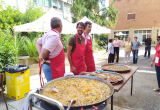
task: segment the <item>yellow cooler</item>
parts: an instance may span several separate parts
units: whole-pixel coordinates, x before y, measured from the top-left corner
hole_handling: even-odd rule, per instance
[[[23,65],[18,65],[14,66],[10,66],[5,68],[6,81],[7,93],[7,97],[12,99],[14,100],[18,100],[22,98],[27,96],[29,91],[30,91],[30,79],[29,66]]]

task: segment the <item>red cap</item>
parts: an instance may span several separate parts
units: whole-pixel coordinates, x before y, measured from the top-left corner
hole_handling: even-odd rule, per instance
[[[137,36],[133,37],[136,38],[137,38]]]

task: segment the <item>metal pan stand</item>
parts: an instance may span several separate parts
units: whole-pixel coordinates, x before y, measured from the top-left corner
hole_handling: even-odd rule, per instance
[[[65,110],[65,109],[62,104],[58,101],[51,98],[49,98],[45,96],[35,93],[31,93],[33,94],[30,94],[29,98],[28,102],[29,100],[29,110],[33,110],[32,107],[34,107],[40,110],[46,110],[42,108],[37,102],[42,100],[46,102],[51,103],[59,108],[59,110]],[[37,101],[33,101],[33,98],[31,97],[35,97],[39,100]]]

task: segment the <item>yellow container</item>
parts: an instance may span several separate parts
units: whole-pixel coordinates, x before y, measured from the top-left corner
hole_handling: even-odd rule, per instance
[[[6,79],[7,95],[7,97],[12,99],[14,100],[18,100],[22,98],[27,96],[29,91],[30,91],[30,76],[29,69],[26,70],[21,72],[14,73],[10,73],[6,71],[5,70]]]

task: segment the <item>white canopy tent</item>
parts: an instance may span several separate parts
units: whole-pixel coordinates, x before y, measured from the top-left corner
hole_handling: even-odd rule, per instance
[[[17,32],[34,32],[32,31],[37,32],[46,32],[50,30],[51,29],[50,22],[53,17],[59,17],[62,21],[63,30],[62,28],[62,34],[71,34],[73,33],[72,29],[73,31],[73,27],[74,25],[70,22],[64,19],[62,19],[64,18],[60,16],[56,10],[52,8],[52,10],[51,8],[48,12],[38,19],[30,23],[22,24],[24,25],[14,26],[14,31]]]
[[[124,33],[120,32],[114,35],[116,35],[117,36],[126,35],[128,34],[122,34]]]
[[[76,23],[74,24],[76,28],[76,24],[79,22],[83,22],[90,21],[92,23],[92,27],[91,34],[97,34],[110,33],[111,31],[111,30],[101,26],[95,23],[90,20],[85,16],[83,18]]]

